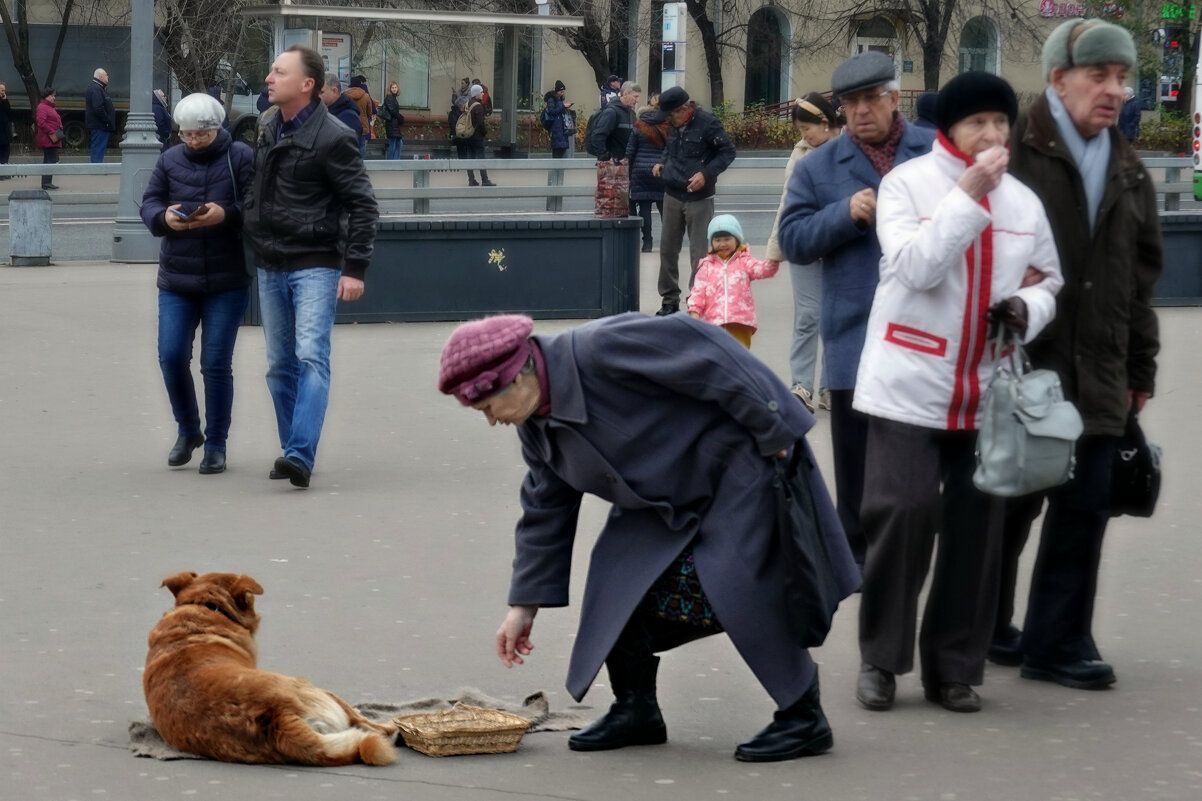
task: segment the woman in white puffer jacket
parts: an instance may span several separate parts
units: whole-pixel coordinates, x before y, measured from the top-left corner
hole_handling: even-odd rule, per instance
[[[1050,224],[1036,195],[1007,173],[1009,128],[1018,112],[1015,95],[1005,80],[986,73],[965,73],[942,89],[937,103],[938,136],[931,153],[896,166],[882,181],[878,196],[877,231],[883,255],[856,383],[853,407],[870,416],[862,516],[868,540],[860,616],[861,672],[856,696],[868,709],[888,709],[893,703],[894,675],[912,670],[918,599],[938,531],[938,553],[919,644],[925,697],[953,711],[976,712],[982,703],[972,687],[980,684],[994,616],[1000,560],[1001,505],[972,486],[978,412],[998,353],[990,339],[991,319],[1027,340],[1045,326],[1054,314],[1056,293],[1063,284]]]

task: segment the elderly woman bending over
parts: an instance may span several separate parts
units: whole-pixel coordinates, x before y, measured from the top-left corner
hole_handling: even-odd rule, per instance
[[[605,662],[616,699],[608,714],[569,739],[572,750],[593,751],[666,742],[666,729],[656,698],[657,653],[724,630],[778,707],[773,723],[734,752],[743,761],[775,761],[824,752],[833,742],[819,699],[817,671],[806,647],[822,639],[796,635],[786,585],[794,586],[786,557],[796,527],[778,526],[777,479],[782,456],[813,462],[803,436],[814,420],[773,373],[720,328],[683,315],[656,317],[631,314],[601,319],[553,336],[533,336],[529,317],[503,316],[465,324],[455,331],[443,351],[438,387],[496,422],[516,425],[528,471],[522,486],[509,612],[497,634],[498,657],[508,667],[532,653],[531,630],[538,609],[566,605],[573,544],[582,495],[590,492],[614,505],[594,548],[566,688],[579,701]],[[834,604],[853,590],[859,578],[821,478],[807,467],[800,487],[814,502],[824,552],[831,554],[823,569],[837,577]],[[833,607],[827,603],[819,634],[824,636]]]

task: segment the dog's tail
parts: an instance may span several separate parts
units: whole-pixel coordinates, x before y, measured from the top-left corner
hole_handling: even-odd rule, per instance
[[[296,716],[279,720],[276,740],[277,747],[291,762],[317,766],[340,766],[353,764],[360,761],[368,765],[382,766],[391,764],[396,760],[397,750],[389,738],[385,735],[356,728],[349,728],[327,733],[320,733],[314,730],[308,722]]]

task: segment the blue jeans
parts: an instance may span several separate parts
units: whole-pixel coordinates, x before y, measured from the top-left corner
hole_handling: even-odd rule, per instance
[[[403,147],[403,138],[398,137],[388,139],[386,159],[391,160],[400,160]]]
[[[316,267],[287,272],[258,269],[258,277],[262,324],[266,342],[267,371],[266,379],[275,410],[280,443],[285,455],[299,460],[312,470],[327,406],[330,383],[330,343],[337,300],[337,290],[341,272],[333,268]]]
[[[800,265],[789,263],[794,303],[794,328],[790,352],[790,371],[793,385],[799,385],[812,393],[823,388],[823,384],[815,382],[819,341],[819,325],[822,285],[822,267],[819,263]]]
[[[163,290],[159,291],[158,349],[160,366],[180,436],[193,436],[201,433],[199,412],[191,367],[194,336],[198,325],[202,325],[200,365],[204,382],[206,423],[204,433],[206,450],[225,451],[230,424],[233,395],[232,356],[239,326],[248,304],[249,292],[244,288],[207,295],[185,295]]]
[[[367,142],[369,138],[367,135],[361,135],[361,140],[360,144],[361,154],[362,158],[366,159],[367,155]]]
[[[91,163],[103,163],[110,136],[110,132],[97,129],[90,129],[90,159]]]

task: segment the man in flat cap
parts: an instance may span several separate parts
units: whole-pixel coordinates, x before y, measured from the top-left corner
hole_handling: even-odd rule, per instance
[[[820,323],[825,352],[824,375],[831,392],[831,430],[838,512],[857,564],[863,565],[867,547],[859,511],[863,487],[868,418],[852,408],[853,391],[876,286],[881,252],[875,229],[876,192],[882,177],[895,165],[930,151],[935,132],[912,125],[898,110],[899,89],[893,61],[880,52],[863,52],[843,62],[832,75],[832,89],[847,119],[846,133],[817,149],[799,163],[788,184],[778,237],[789,262],[805,264],[821,261],[823,289]],[[870,708],[886,708],[886,698],[892,700],[892,676],[865,664],[857,697]]]
[[[991,659],[999,664],[1022,665],[1021,676],[1081,689],[1101,689],[1115,682],[1114,670],[1101,659],[1091,629],[1102,541],[1110,513],[1111,466],[1129,415],[1138,413],[1153,393],[1159,343],[1157,319],[1149,301],[1162,267],[1162,243],[1153,184],[1137,155],[1115,126],[1122,106],[1127,76],[1137,57],[1132,37],[1125,29],[1105,21],[1075,19],[1058,26],[1043,45],[1042,62],[1048,86],[1012,128],[1010,171],[1039,195],[1051,223],[1066,283],[1057,297],[1056,319],[1027,347],[1033,365],[1057,371],[1067,397],[1076,404],[1085,422],[1085,434],[1077,441],[1074,477],[1053,491],[1008,502],[1005,522],[1002,588]],[[1016,566],[1031,525],[1047,501],[1023,631],[1011,626]]]
[[[723,126],[713,114],[696,106],[682,87],[672,87],[660,94],[659,105],[661,119],[667,120],[671,127],[664,153],[664,162],[653,166],[652,175],[663,178],[665,187],[664,203],[661,212],[662,225],[658,290],[663,303],[656,315],[663,316],[679,312],[680,294],[678,259],[686,230],[689,238],[690,277],[689,284],[690,291],[699,264],[709,250],[708,226],[714,214],[714,198],[718,175],[729,167],[736,155],[735,148]]]

